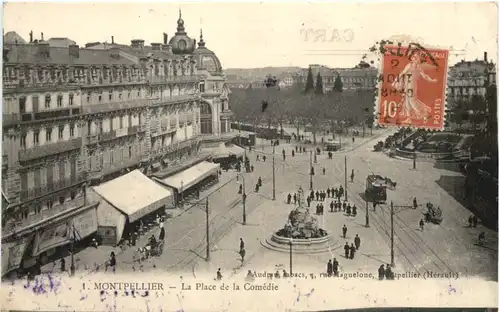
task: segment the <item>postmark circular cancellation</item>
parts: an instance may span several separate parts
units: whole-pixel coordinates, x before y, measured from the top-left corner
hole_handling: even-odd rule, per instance
[[[440,130],[444,129],[445,117],[449,49],[426,46],[420,40],[411,38],[407,36],[396,36],[382,41],[371,51],[378,54],[379,70],[374,121],[381,126],[391,126],[419,128],[433,130]]]

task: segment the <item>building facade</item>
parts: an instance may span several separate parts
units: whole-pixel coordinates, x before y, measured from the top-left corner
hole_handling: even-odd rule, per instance
[[[481,97],[485,97],[487,87],[492,84],[496,84],[496,68],[492,61],[488,61],[486,52],[484,52],[484,60],[466,61],[463,60],[449,68],[449,72],[447,86],[448,84],[448,91],[447,95],[449,108],[455,107],[460,101],[469,100],[472,96],[477,95]]]
[[[337,73],[340,77],[343,84],[343,90],[369,90],[375,88],[377,84],[378,72],[377,68],[370,67],[368,68],[339,68],[335,69]]]
[[[179,15],[176,34],[169,40],[165,33],[163,43],[153,43],[149,46],[144,46],[144,40],[132,40],[131,45],[105,44],[96,43],[84,49],[72,43],[69,47],[53,47],[46,41],[33,39],[31,33],[29,43],[4,45],[3,52],[3,107],[2,192],[9,205],[2,208],[3,238],[5,242],[20,242],[16,248],[24,248],[29,242],[24,240],[29,234],[49,226],[57,219],[77,215],[96,203],[87,201],[86,190],[88,186],[100,184],[137,168],[147,175],[155,174],[164,176],[197,162],[202,144],[230,140],[236,135],[230,128],[231,111],[228,102],[229,94],[220,62],[214,53],[206,48],[202,36],[196,48],[196,40],[190,39],[184,29],[184,22]],[[20,265],[15,258],[11,270]]]

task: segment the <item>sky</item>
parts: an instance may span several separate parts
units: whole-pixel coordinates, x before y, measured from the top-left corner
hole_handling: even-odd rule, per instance
[[[305,67],[311,64],[320,64],[332,67],[351,67],[358,63],[362,56],[376,41],[406,34],[426,45],[451,49],[449,65],[464,59],[469,60],[482,59],[484,51],[496,63],[498,56],[498,9],[495,3],[412,3],[408,2],[392,3],[321,2],[317,3],[296,2],[246,3],[201,2],[197,3],[88,3],[61,3],[4,3],[3,22],[4,32],[15,31],[25,39],[29,41],[29,33],[32,29],[36,40],[43,31],[45,40],[52,37],[68,37],[81,46],[89,42],[110,42],[113,35],[116,43],[129,44],[131,39],[144,39],[147,43],[163,41],[163,31],[171,37],[175,34],[180,7],[188,35],[198,41],[201,27],[207,47],[216,53],[224,68],[248,68],[272,66],[294,66]]]

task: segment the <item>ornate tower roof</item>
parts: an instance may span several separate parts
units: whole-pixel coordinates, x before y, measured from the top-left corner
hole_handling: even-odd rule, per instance
[[[206,48],[206,44],[203,38],[203,33],[200,29],[200,39],[198,43],[198,47],[193,53],[197,59],[197,67],[200,69],[205,69],[212,73],[218,73],[222,72],[222,67],[220,62],[218,58],[212,50]]]
[[[171,39],[169,43],[172,47],[172,52],[175,54],[188,54],[192,53],[195,49],[196,42],[188,36],[185,30],[184,24],[184,20],[182,18],[182,14],[180,9],[179,11],[179,17],[177,21],[177,31]]]

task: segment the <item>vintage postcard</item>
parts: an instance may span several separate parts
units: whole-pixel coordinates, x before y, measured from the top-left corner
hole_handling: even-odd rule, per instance
[[[154,3],[128,2],[7,3],[3,6],[1,274],[0,305],[5,311],[308,311],[344,309],[435,308],[460,307],[481,311],[498,307],[498,159],[497,110],[498,10],[497,3],[407,2],[343,2]]]

